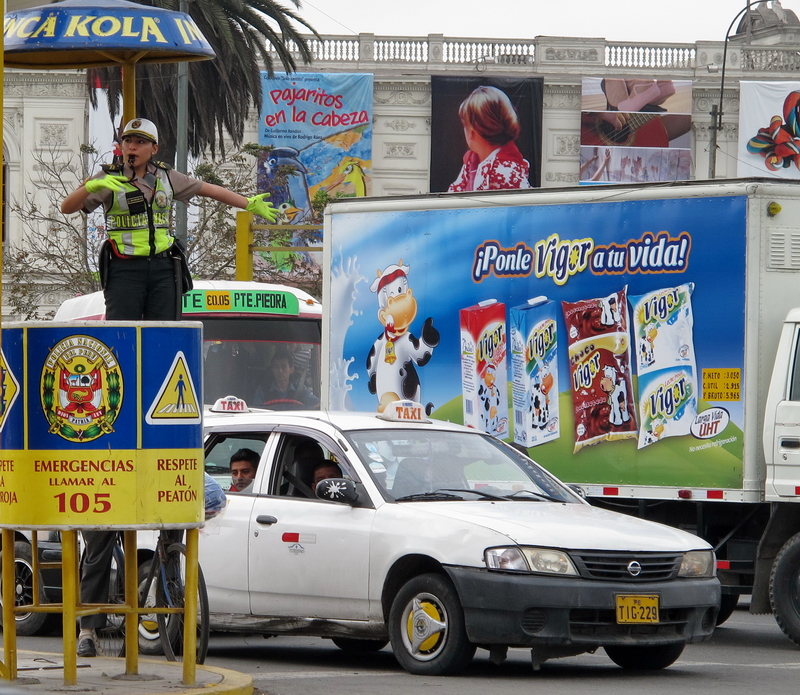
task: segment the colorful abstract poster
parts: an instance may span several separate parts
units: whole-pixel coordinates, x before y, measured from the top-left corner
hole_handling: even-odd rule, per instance
[[[512,79],[506,78],[432,76],[430,192],[489,190],[540,187],[543,90],[543,78]]]
[[[373,79],[372,74],[294,73],[290,75],[278,73],[272,78],[262,71],[262,104],[260,116],[258,141],[265,149],[259,159],[257,171],[258,192],[270,192],[272,204],[281,209],[279,223],[309,224],[311,220],[314,196],[321,190],[333,197],[339,194],[346,197],[364,196],[369,193],[372,162],[372,125]]]
[[[737,177],[772,177],[790,179],[800,179],[800,124],[797,119],[800,114],[800,82],[757,82],[741,81],[740,86],[739,115],[738,162]]]
[[[580,182],[586,184],[668,181],[689,179],[691,172],[691,104],[692,84],[690,80],[663,80],[638,78],[612,78],[584,77],[582,82],[581,125]]]

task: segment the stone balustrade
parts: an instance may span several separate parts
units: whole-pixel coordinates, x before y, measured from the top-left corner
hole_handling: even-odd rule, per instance
[[[315,69],[322,69],[387,71],[407,70],[437,72],[473,70],[481,72],[497,64],[505,74],[530,73],[544,74],[562,71],[564,64],[569,64],[569,73],[579,73],[582,65],[588,72],[646,70],[648,74],[691,75],[696,72],[702,75],[708,74],[708,65],[720,67],[724,46],[723,41],[673,44],[634,42],[614,42],[599,38],[561,37],[538,37],[531,39],[457,38],[434,34],[423,37],[398,37],[360,34],[354,35],[324,35],[319,38],[308,36]],[[766,73],[784,73],[800,70],[800,49],[789,46],[744,46],[735,39],[728,42],[726,71]],[[299,53],[295,50],[292,54],[300,61]]]

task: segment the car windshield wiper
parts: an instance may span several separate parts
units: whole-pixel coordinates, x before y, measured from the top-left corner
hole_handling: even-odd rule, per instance
[[[417,501],[449,501],[458,500],[463,501],[464,498],[458,495],[436,490],[438,491],[411,494],[397,498],[394,502]]]
[[[500,496],[475,489],[459,489],[443,488],[439,491],[456,493],[458,492],[467,493],[471,493],[479,496],[485,499],[503,501],[507,499],[507,497]]]
[[[525,489],[516,492],[509,495],[505,496],[506,499],[510,499],[516,501],[523,501],[531,499],[519,495],[532,495],[534,500],[545,500],[560,503],[564,503],[567,501],[545,494]]]

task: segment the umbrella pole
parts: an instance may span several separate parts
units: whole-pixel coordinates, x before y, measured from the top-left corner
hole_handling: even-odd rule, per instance
[[[136,117],[136,88],[135,79],[136,63],[132,61],[122,63],[122,83],[123,105],[123,123],[127,123]]]

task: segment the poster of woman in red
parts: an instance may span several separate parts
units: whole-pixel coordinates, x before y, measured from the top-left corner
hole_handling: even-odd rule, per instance
[[[542,99],[543,78],[515,79],[433,76],[431,81],[432,97],[430,192],[460,192],[539,187],[540,183]]]

